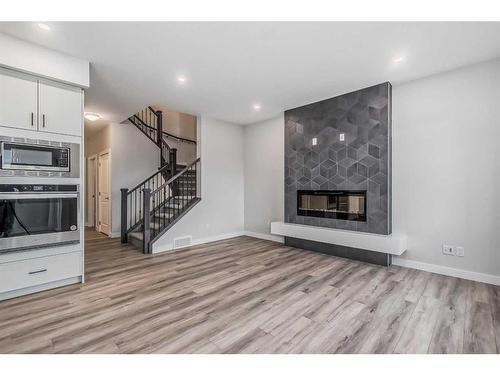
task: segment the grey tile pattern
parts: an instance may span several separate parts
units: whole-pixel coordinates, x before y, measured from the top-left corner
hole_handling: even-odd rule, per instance
[[[285,112],[285,222],[383,234],[391,234],[391,84],[387,82],[381,84],[294,109]],[[361,222],[301,216],[297,216],[297,190],[367,190],[367,222]],[[339,141],[342,133],[345,137],[344,141]],[[313,146],[313,138],[317,138],[317,144]]]

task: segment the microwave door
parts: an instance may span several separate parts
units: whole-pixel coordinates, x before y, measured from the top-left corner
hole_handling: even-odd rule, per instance
[[[28,144],[6,143],[2,143],[2,169],[29,170],[51,171],[70,172],[70,150],[67,148],[60,148]]]
[[[48,167],[53,166],[53,150],[49,149],[41,148],[31,148],[28,146],[24,147],[16,147],[12,148],[11,152],[12,156],[11,157],[12,163],[16,165],[31,165],[43,167]]]

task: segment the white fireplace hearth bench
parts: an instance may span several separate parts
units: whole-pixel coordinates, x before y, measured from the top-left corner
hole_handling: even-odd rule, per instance
[[[401,255],[406,251],[407,247],[406,235],[398,234],[383,235],[344,230],[281,222],[271,222],[271,234],[284,236],[286,245],[326,253],[333,255],[354,259],[387,266],[391,264],[392,255]]]

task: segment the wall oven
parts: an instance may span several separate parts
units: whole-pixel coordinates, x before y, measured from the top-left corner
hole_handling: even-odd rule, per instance
[[[79,144],[20,138],[8,138],[2,137],[0,140],[0,165],[1,171],[0,175],[5,176],[29,176],[52,177],[79,177]]]
[[[29,185],[23,184],[1,184],[0,189],[0,252],[23,250],[47,246],[54,246],[72,243],[78,243],[80,239],[79,206],[80,202],[78,185],[45,185],[33,184]]]

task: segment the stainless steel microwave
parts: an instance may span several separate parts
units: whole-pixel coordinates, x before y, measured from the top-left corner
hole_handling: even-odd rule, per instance
[[[42,176],[49,177],[53,176],[66,177],[79,177],[79,145],[74,143],[56,142],[18,138],[11,140],[0,140],[1,175],[13,175]]]

